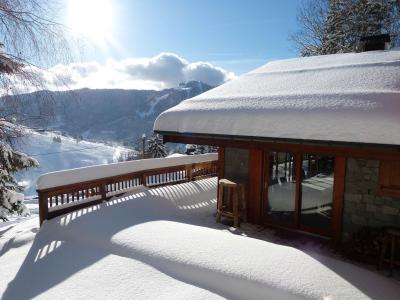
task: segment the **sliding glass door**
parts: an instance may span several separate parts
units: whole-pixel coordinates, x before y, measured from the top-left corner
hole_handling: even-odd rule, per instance
[[[335,162],[335,158],[331,156],[327,156],[307,154],[295,154],[287,152],[271,152],[264,153],[264,188],[263,192],[264,206],[264,218],[267,223],[274,224],[316,233],[324,235],[330,235],[332,226],[333,191]]]

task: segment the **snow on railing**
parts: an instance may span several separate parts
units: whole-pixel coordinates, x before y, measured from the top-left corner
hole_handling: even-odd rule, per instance
[[[163,185],[174,184],[193,180],[204,177],[217,176],[217,154],[203,154],[198,155],[151,159],[147,159],[103,165],[94,166],[48,173],[43,175],[38,179],[37,186],[37,190],[39,197],[39,205],[40,225],[45,220],[85,207],[97,204],[114,196],[125,193],[138,188],[139,186],[154,187]]]

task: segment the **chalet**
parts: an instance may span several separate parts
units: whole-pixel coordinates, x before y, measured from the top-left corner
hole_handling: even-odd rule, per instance
[[[214,145],[219,147],[218,166],[219,177],[244,184],[247,207],[247,218],[251,222],[317,234],[339,242],[362,227],[400,226],[400,49],[329,55],[274,61],[196,97],[185,101],[162,113],[155,122],[154,130],[163,135],[164,142]]]

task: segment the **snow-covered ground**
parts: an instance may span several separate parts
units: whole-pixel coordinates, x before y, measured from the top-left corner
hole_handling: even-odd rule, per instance
[[[36,195],[36,182],[39,176],[45,173],[68,169],[77,168],[86,166],[111,163],[116,162],[119,156],[129,150],[125,148],[116,146],[114,147],[103,144],[84,141],[77,142],[74,138],[60,136],[51,132],[41,133],[29,130],[30,134],[18,141],[17,146],[19,150],[32,156],[40,162],[40,167],[17,173],[17,178],[20,183],[26,187],[24,193],[26,196]],[[60,137],[61,142],[53,141],[54,137]]]
[[[3,230],[0,240],[0,293],[3,299],[220,299],[391,299],[398,299],[400,286],[398,282],[354,265],[310,251],[301,251],[297,249],[243,236],[241,230],[228,230],[225,226],[215,223],[214,215],[216,206],[216,178],[147,190],[143,188],[135,193],[116,198],[109,202],[68,214],[48,221],[39,230],[37,217]]]

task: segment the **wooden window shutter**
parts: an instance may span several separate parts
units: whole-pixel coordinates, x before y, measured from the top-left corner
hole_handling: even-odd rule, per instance
[[[387,196],[396,197],[400,197],[400,161],[390,161],[384,160],[380,162],[380,171],[379,186],[378,188],[380,195]]]

